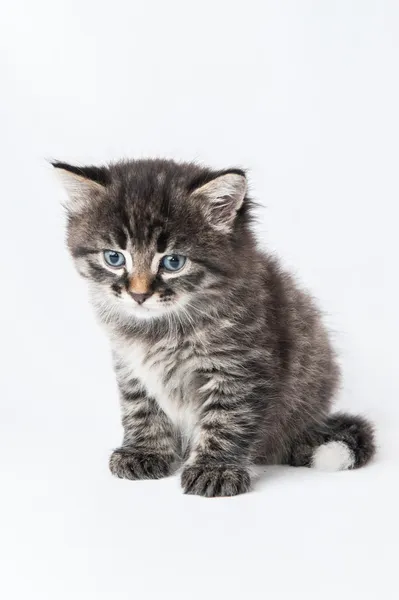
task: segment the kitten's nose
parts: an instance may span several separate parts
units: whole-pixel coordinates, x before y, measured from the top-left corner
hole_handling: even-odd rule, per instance
[[[152,294],[152,292],[142,293],[136,293],[130,292],[131,297],[140,305],[144,303],[146,299],[148,299]]]

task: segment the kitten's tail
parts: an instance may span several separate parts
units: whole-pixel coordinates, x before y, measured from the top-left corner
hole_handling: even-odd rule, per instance
[[[328,416],[323,426],[314,426],[302,434],[301,438],[294,443],[287,462],[295,466],[307,466],[323,470],[335,471],[362,467],[370,461],[374,455],[376,450],[374,430],[372,424],[362,417],[349,415],[344,413],[338,413]]]

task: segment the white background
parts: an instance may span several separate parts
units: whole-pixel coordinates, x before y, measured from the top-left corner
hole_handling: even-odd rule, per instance
[[[398,1],[315,0],[190,2],[186,1],[3,0],[0,21],[0,163],[1,167],[0,258],[1,271],[0,504],[1,597],[7,600],[223,599],[282,598],[397,598],[399,428],[398,325],[399,17]],[[62,192],[45,158],[85,163],[140,156],[164,156],[182,159],[197,159],[218,168],[239,165],[249,168],[253,196],[261,203],[259,230],[263,244],[276,251],[318,298],[327,315],[343,362],[344,385],[338,406],[369,415],[377,423],[380,451],[374,463],[361,471],[332,474],[283,467],[265,469],[252,494],[230,499],[209,500],[182,495],[177,477],[155,482],[130,482],[113,479],[107,469],[108,454],[121,440],[117,395],[106,341],[95,323],[85,293],[63,246]]]

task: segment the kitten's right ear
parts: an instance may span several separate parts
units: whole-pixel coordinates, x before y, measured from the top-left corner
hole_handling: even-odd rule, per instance
[[[56,173],[64,187],[68,195],[69,200],[66,204],[66,208],[70,213],[78,212],[83,209],[92,198],[100,196],[104,194],[106,186],[110,183],[109,172],[107,168],[103,167],[78,167],[61,162],[56,161],[51,163],[55,169]]]

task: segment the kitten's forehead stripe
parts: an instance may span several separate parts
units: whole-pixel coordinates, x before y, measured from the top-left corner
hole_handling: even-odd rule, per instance
[[[128,241],[128,238],[126,232],[123,227],[121,227],[115,230],[115,239],[119,248],[125,250],[126,250]]]
[[[167,247],[169,236],[169,234],[165,231],[161,231],[161,232],[158,237],[157,244],[157,251],[161,253],[165,252]]]

